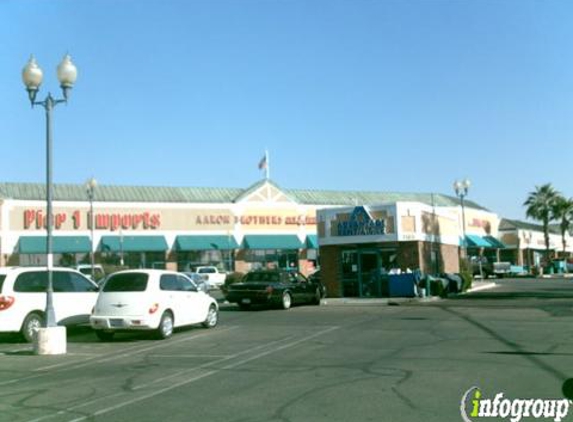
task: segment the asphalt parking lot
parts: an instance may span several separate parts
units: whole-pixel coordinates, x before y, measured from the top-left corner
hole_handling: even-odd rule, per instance
[[[171,421],[367,421],[460,420],[460,399],[468,388],[477,385],[490,394],[500,390],[513,397],[560,397],[563,381],[572,376],[573,360],[573,283],[556,283],[553,294],[549,282],[542,285],[548,300],[522,289],[513,298],[511,284],[495,292],[428,303],[405,303],[398,306],[349,304],[338,306],[300,306],[287,311],[262,309],[241,312],[234,306],[223,306],[220,325],[213,329],[191,328],[178,331],[170,340],[158,341],[147,335],[121,334],[112,342],[100,342],[89,329],[70,330],[68,337],[68,353],[63,356],[33,356],[30,346],[13,337],[0,337],[0,421]]]

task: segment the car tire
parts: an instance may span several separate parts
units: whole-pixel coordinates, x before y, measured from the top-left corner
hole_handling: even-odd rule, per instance
[[[322,296],[320,288],[317,287],[315,291],[315,293],[311,303],[314,305],[320,305]]]
[[[164,312],[162,316],[158,327],[156,331],[157,337],[160,339],[167,339],[171,337],[173,333],[174,323],[173,315],[169,312]]]
[[[211,304],[208,311],[207,316],[205,320],[201,325],[205,328],[212,328],[216,326],[218,322],[218,313],[217,309],[215,305]]]
[[[109,341],[113,340],[115,333],[111,331],[95,330],[95,333],[99,340],[104,341]]]
[[[282,296],[281,303],[281,305],[282,309],[287,310],[291,308],[292,304],[292,297],[290,293],[288,292],[284,292]]]
[[[26,342],[31,343],[35,340],[37,333],[38,329],[44,327],[44,318],[41,314],[37,313],[32,313],[27,316],[22,324],[21,333],[23,337]]]

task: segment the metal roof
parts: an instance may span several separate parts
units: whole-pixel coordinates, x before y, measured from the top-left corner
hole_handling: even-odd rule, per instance
[[[509,230],[516,229],[534,231],[543,232],[543,225],[527,222],[516,220],[506,219],[502,219],[499,226],[499,230]],[[558,225],[549,224],[548,228],[549,233],[556,234],[560,234],[560,230]]]
[[[359,191],[347,191],[284,189],[269,180],[262,180],[245,189],[237,188],[174,187],[98,185],[94,193],[94,200],[100,202],[148,202],[171,203],[234,203],[268,182],[283,192],[295,201],[305,205],[372,205],[402,201],[422,202],[429,205],[454,207],[461,205],[457,197],[442,194]],[[46,196],[46,185],[41,183],[13,183],[0,183],[0,199],[31,200],[44,200]],[[53,197],[54,201],[88,201],[85,185],[81,184],[53,184]],[[468,207],[488,211],[487,209],[471,201],[466,200],[464,204]]]

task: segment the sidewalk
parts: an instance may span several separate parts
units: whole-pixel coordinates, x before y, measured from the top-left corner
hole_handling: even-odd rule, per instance
[[[379,298],[325,298],[321,300],[321,305],[330,306],[341,306],[345,305],[364,306],[379,306],[381,305],[398,306],[405,303],[413,303],[411,302],[424,303],[441,300],[442,298],[438,296],[431,296],[429,297],[401,297]],[[465,292],[451,295],[449,297],[454,297],[465,294],[494,288],[497,286],[495,282],[489,281],[474,281],[472,284],[472,288]]]

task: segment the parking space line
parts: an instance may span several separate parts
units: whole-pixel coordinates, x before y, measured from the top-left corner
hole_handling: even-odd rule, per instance
[[[289,337],[274,341],[261,345],[256,346],[233,355],[230,355],[213,362],[209,362],[187,370],[185,373],[191,373],[205,368],[211,365],[214,365],[242,355],[251,353],[262,348],[267,347],[274,344],[290,340],[295,336],[289,336]],[[46,415],[26,422],[38,422],[60,416],[70,412],[76,411],[99,402],[108,400],[111,397],[117,397],[118,393],[112,393],[83,403],[57,412],[53,414]],[[157,379],[153,382],[132,389],[134,391],[149,386],[160,381],[166,381],[174,376],[170,376]],[[197,380],[204,377],[205,373],[195,377]],[[176,375],[184,375],[183,373],[179,373]],[[124,395],[128,393],[121,393]]]
[[[47,371],[59,367],[68,365],[74,368],[63,368],[63,370],[75,369],[91,365],[92,364],[101,363],[125,357],[130,357],[137,354],[171,345],[182,343],[212,334],[217,334],[227,332],[238,327],[235,326],[225,328],[213,331],[204,332],[180,339],[171,339],[166,342],[164,341],[160,341],[154,345],[141,348],[135,346],[132,348],[115,355],[110,355],[92,362],[84,362],[73,365],[75,363],[68,364],[64,363],[56,364],[36,369],[36,371]]]
[[[172,390],[218,373],[226,370],[233,369],[247,363],[260,358],[297,345],[301,343],[331,332],[339,328],[335,326],[336,327],[331,327],[314,334],[272,349],[244,359],[238,362],[231,364],[219,369],[215,369],[205,373],[197,375],[191,378],[148,394],[138,397],[98,411],[90,415],[70,420],[69,422],[79,422],[106,414],[129,405],[157,396]]]
[[[285,338],[260,345],[254,347],[218,360],[206,363],[196,367],[192,368],[164,377],[155,379],[149,383],[140,385],[133,388],[133,391],[142,390],[140,389],[146,388],[154,384],[174,378],[178,377],[203,369],[213,366],[218,364],[238,357],[245,354],[267,347],[280,343],[288,341],[294,338],[294,336],[289,336]]]
[[[100,355],[95,355],[81,362],[64,362],[34,369],[35,375],[30,375],[19,378],[15,378],[8,380],[0,381],[0,386],[11,385],[22,381],[26,381],[39,378],[53,374],[53,369],[60,372],[82,368],[87,366],[94,365],[124,357],[130,357],[137,354],[167,346],[181,343],[209,335],[221,333],[225,333],[238,327],[232,326],[221,329],[211,330],[180,339],[171,339],[168,341],[163,341],[153,346],[141,347],[141,345],[136,345],[126,351],[125,350],[119,353],[114,353],[107,355],[103,358],[99,359]]]
[[[332,326],[311,335],[294,340],[292,336],[260,345],[240,352],[190,369],[137,387],[130,392],[114,393],[74,406],[34,419],[26,422],[38,422],[66,414],[75,412],[90,405],[113,398],[125,397],[152,385],[158,382],[167,380],[177,376],[184,376],[242,356],[246,354],[252,354],[254,351],[270,347],[271,345],[271,349],[262,351],[254,356],[249,356],[238,361],[219,368],[209,370],[168,386],[146,394],[127,400],[97,411],[91,414],[70,420],[67,422],[80,422],[94,418],[159,395],[180,387],[200,380],[227,370],[233,369],[252,361],[263,357],[297,345],[304,342],[326,334],[340,328],[337,326]]]
[[[212,354],[214,355],[204,354],[203,355],[197,354],[185,354],[177,355],[157,354],[153,354],[148,356],[150,358],[157,358],[164,359],[177,358],[190,359],[213,358],[223,359],[226,358],[233,356],[231,355],[218,355]]]

